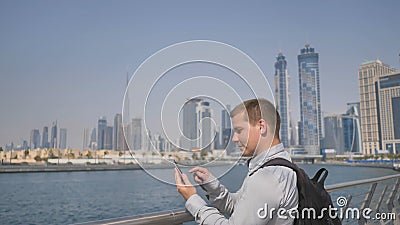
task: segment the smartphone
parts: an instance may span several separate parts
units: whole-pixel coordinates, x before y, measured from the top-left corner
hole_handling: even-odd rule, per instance
[[[183,184],[185,184],[185,183],[182,176],[182,171],[175,160],[174,158],[173,162],[175,166],[175,168],[177,168],[179,175]]]

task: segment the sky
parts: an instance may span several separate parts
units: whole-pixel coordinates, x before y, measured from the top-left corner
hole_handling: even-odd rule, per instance
[[[121,112],[127,73],[131,75],[146,59],[161,49],[180,42],[194,40],[214,40],[234,46],[252,58],[265,74],[268,81],[273,85],[274,63],[279,52],[286,56],[290,78],[291,110],[292,118],[297,121],[299,117],[299,108],[297,56],[305,44],[309,43],[319,53],[320,65],[321,105],[324,115],[345,112],[347,103],[359,101],[357,70],[362,62],[377,59],[399,69],[400,33],[398,19],[399,1],[255,1],[248,2],[218,1],[62,1],[17,1],[0,0],[0,147],[10,143],[20,144],[22,140],[28,140],[32,129],[41,129],[57,119],[59,127],[68,128],[68,146],[81,149],[84,129],[95,127],[100,116],[106,116],[111,126],[114,115]]]

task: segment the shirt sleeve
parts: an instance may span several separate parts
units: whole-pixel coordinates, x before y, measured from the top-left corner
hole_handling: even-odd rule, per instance
[[[268,223],[268,221],[272,220],[274,213],[270,215],[271,209],[274,208],[277,210],[282,196],[282,192],[278,187],[278,181],[271,176],[269,180],[265,180],[265,176],[261,179],[259,174],[254,174],[251,179],[248,180],[245,187],[242,187],[243,191],[234,206],[234,210],[228,220],[217,208],[209,206],[206,203],[198,194],[194,195],[189,198],[186,203],[186,207],[188,210],[194,217],[197,223],[204,225],[242,225],[246,224],[257,225],[264,225]]]
[[[230,193],[227,188],[218,181],[215,177],[211,176],[210,179],[212,181],[202,185],[202,186],[207,192],[207,197],[211,204],[211,205],[215,207],[224,214],[231,215],[239,195],[242,189],[241,189],[236,193]]]

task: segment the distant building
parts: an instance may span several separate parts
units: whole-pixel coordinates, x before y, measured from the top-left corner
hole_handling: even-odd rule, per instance
[[[345,135],[344,143],[345,151],[347,151],[355,153],[362,153],[362,141],[361,134],[360,113],[360,105],[359,101],[354,103],[347,103],[348,109],[345,115],[344,126],[344,137]]]
[[[29,148],[28,143],[26,140],[23,140],[22,145],[18,150],[27,150]]]
[[[323,146],[324,149],[335,149],[338,154],[344,154],[343,139],[343,130],[342,119],[341,115],[332,115],[324,117],[325,130],[325,134]]]
[[[349,108],[345,114],[325,116],[324,120],[325,130],[325,134],[323,146],[324,149],[335,149],[337,154],[342,155],[346,153],[361,153],[361,144],[360,125],[359,120],[358,107],[359,103],[348,103]]]
[[[319,61],[319,55],[315,52],[314,48],[312,48],[307,44],[301,51],[300,55],[298,55],[299,82],[300,100],[300,143],[304,146],[305,150],[311,154],[320,154],[320,147],[322,136],[322,125],[320,97]]]
[[[377,100],[378,125],[380,135],[379,139],[381,143],[381,148],[376,150],[387,150],[391,154],[400,154],[400,72],[395,72],[387,75],[382,76],[374,78],[374,85],[377,91],[375,99]]]
[[[67,129],[65,128],[60,128],[60,141],[59,148],[62,149],[66,149],[67,147]]]
[[[108,150],[112,150],[113,148],[113,127],[111,126],[107,126],[105,132],[105,138],[104,149]]]
[[[180,147],[184,150],[189,150],[194,149],[199,147],[197,144],[197,129],[198,131],[197,115],[196,108],[198,103],[201,102],[201,99],[191,99],[186,102],[185,102],[184,106],[182,110],[183,115],[182,116],[183,120],[182,127],[183,136],[181,138],[181,142]]]
[[[93,128],[91,132],[89,144],[89,148],[93,150],[96,150],[97,148],[97,129],[95,128]]]
[[[90,129],[88,128],[84,128],[83,135],[83,139],[82,150],[87,150],[89,149],[90,133]]]
[[[379,111],[377,107],[377,97],[378,93],[376,91],[378,87],[377,87],[375,83],[379,77],[395,72],[395,69],[383,63],[379,60],[375,60],[362,63],[358,71],[358,75],[360,95],[360,114],[362,135],[362,146],[364,154],[374,154],[376,149],[377,150],[383,149],[382,148],[380,136],[380,128],[378,123]]]
[[[206,150],[210,151],[210,150],[214,149],[214,142],[216,141],[214,124],[212,121],[213,111],[210,106],[210,102],[209,102],[204,99],[200,98],[191,99],[186,101],[182,111],[183,115],[183,124],[182,122],[183,137],[181,137],[181,148],[185,150],[189,150],[197,149]]]
[[[55,121],[52,126],[50,140],[50,148],[55,148],[59,147],[57,145],[58,142],[57,135],[58,128],[57,127],[57,121]]]
[[[290,128],[289,105],[289,77],[287,69],[287,62],[284,55],[281,53],[279,53],[276,59],[275,66],[275,94],[276,108],[280,115],[280,139],[285,147],[290,147]]]
[[[46,125],[44,128],[43,126],[42,139],[42,148],[49,148],[48,135],[48,128]]]
[[[97,136],[97,149],[100,150],[105,149],[105,139],[106,133],[107,121],[106,117],[103,116],[98,119]]]
[[[212,110],[210,106],[210,102],[203,100],[198,104],[196,108],[197,116],[197,122],[200,126],[198,130],[197,131],[197,137],[200,137],[198,145],[200,149],[209,151],[213,149],[214,149],[215,133],[215,127],[213,126],[212,119]]]
[[[31,131],[30,140],[30,149],[33,149],[40,148],[40,133],[38,129],[35,129]]]
[[[233,133],[233,131],[231,127],[231,120],[230,113],[231,109],[230,105],[226,105],[226,107],[221,113],[221,120],[222,124],[221,133],[221,147],[222,149],[226,149],[227,154],[229,154],[233,152],[234,151],[235,143],[234,143],[231,141]]]
[[[133,142],[132,149],[135,150],[141,150],[142,146],[142,119],[140,118],[133,118],[132,121],[132,134]]]
[[[124,141],[123,129],[122,120],[122,115],[120,114],[116,114],[114,118],[114,129],[113,142],[113,146],[115,150],[122,150],[123,145],[124,145],[123,141]]]
[[[220,142],[220,133],[221,132],[217,131],[215,133],[214,145],[214,149],[220,149],[221,145]]]

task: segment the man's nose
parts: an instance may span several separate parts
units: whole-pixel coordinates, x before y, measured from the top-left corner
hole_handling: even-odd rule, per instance
[[[232,138],[233,143],[234,142],[238,142],[238,139],[237,134],[235,131]]]

